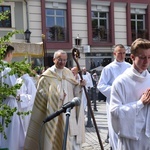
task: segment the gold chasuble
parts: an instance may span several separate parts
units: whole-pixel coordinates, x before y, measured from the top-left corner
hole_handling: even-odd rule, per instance
[[[40,78],[37,88],[37,92],[33,108],[30,122],[25,142],[24,150],[39,150],[39,142],[40,142],[42,150],[62,150],[62,145],[63,145],[65,125],[66,117],[65,113],[63,113],[46,123],[45,124],[42,130],[42,134],[40,136],[41,142],[39,139],[39,134],[43,120],[48,116],[59,110],[60,110],[61,106],[66,103],[70,101],[75,97],[80,97],[81,99],[81,88],[72,73],[68,68],[66,68],[59,70],[54,66],[51,67],[44,72]],[[76,106],[71,110],[71,114],[69,118],[69,126],[67,140],[67,144],[66,146],[67,150],[72,150],[72,143],[70,139],[70,137],[74,137],[76,141],[77,144],[80,144],[84,142],[85,137],[84,117],[83,102],[81,102],[80,106]]]

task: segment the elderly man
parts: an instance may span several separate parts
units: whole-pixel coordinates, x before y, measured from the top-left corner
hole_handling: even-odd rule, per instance
[[[44,118],[52,114],[60,109],[62,105],[72,100],[76,96],[81,97],[82,90],[80,85],[86,85],[83,81],[79,84],[75,79],[74,75],[69,69],[65,67],[67,60],[67,56],[66,52],[62,50],[59,50],[54,53],[54,57],[53,59],[54,65],[46,70],[41,76],[37,88],[37,92],[34,105],[33,107],[33,111],[27,134],[25,145],[25,150],[39,150],[39,132],[41,124]],[[42,150],[61,150],[63,145],[64,134],[66,115],[61,114],[45,124],[45,128],[42,135],[43,135],[41,145]],[[80,105],[71,110],[71,116],[69,122],[69,131],[67,140],[67,144],[66,146],[68,150],[81,150],[81,144],[84,140],[84,134],[85,129],[84,124],[84,115],[83,106]]]

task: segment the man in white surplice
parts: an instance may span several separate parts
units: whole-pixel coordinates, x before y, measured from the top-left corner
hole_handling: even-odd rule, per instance
[[[23,150],[24,143],[25,137],[24,129],[23,127],[22,120],[21,120],[19,115],[15,112],[11,118],[11,122],[9,124],[7,128],[5,125],[4,120],[5,118],[0,117],[0,121],[4,128],[5,134],[6,132],[7,139],[4,139],[3,135],[1,133],[0,136],[0,148],[7,148],[10,150]],[[11,71],[11,68],[7,67],[5,67],[3,71],[0,72],[1,83],[3,84],[7,84],[10,87],[14,86],[16,83],[17,78],[16,77],[15,75],[11,75],[7,74]],[[16,98],[12,95],[10,95],[3,100],[3,104],[5,104],[11,108],[13,108],[12,109],[16,107],[18,111],[18,106]],[[4,54],[4,57],[3,62],[6,63],[10,63],[12,59],[13,55],[14,47],[8,45]],[[3,120],[2,123],[1,120],[2,120]]]
[[[111,94],[110,107],[112,125],[115,131],[118,135],[118,141],[117,150],[150,150],[150,75],[147,69],[149,67],[150,63],[150,41],[143,39],[137,39],[132,43],[131,48],[131,57],[133,64],[130,68],[129,68],[113,82]]]
[[[111,146],[113,150],[116,150],[117,144],[117,140],[118,140],[117,136],[114,131],[111,124],[110,117],[109,107],[110,103],[110,95],[112,87],[112,84],[117,77],[121,74],[128,68],[131,66],[129,63],[125,62],[125,49],[123,45],[122,44],[119,44],[115,45],[113,54],[115,58],[115,60],[105,67],[103,69],[97,86],[98,90],[104,95],[105,95],[107,99],[106,100],[106,104],[107,116],[108,124],[109,138],[110,146]]]

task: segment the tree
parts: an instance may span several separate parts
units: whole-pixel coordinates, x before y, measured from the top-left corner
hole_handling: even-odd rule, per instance
[[[15,30],[16,31],[9,32],[4,36],[0,38],[0,72],[2,72],[6,66],[11,68],[11,70],[8,74],[10,75],[15,74],[19,77],[21,76],[23,72],[26,73],[31,73],[30,67],[31,69],[31,64],[27,63],[26,64],[26,59],[20,62],[14,62],[10,64],[7,64],[2,61],[3,56],[4,52],[6,49],[7,44],[9,44],[11,45],[10,39],[14,34],[18,34],[23,33],[23,31],[19,31]],[[16,97],[17,90],[21,87],[21,84],[16,84],[15,86],[11,87],[10,87],[6,84],[2,84],[2,80],[1,79],[2,77],[0,77],[0,118],[1,117],[5,118],[5,122],[4,123],[7,128],[10,122],[11,122],[11,118],[13,115],[17,110],[16,108],[11,108],[5,104],[3,104],[3,101],[5,97],[12,95]],[[4,12],[0,13],[0,20],[5,20],[9,14],[9,11]],[[3,127],[1,119],[0,121],[0,134],[1,132],[4,136],[4,138],[7,138]],[[17,112],[18,115],[27,115],[31,112]],[[1,4],[1,0],[0,2]],[[2,76],[4,77],[6,76]]]

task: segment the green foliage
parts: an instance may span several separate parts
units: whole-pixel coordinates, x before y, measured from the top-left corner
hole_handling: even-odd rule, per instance
[[[10,11],[6,10],[8,11],[2,12],[0,14],[0,20],[7,20],[9,17]]]
[[[0,60],[2,60],[4,52],[5,51],[6,51],[7,44],[10,43],[10,37],[11,37],[15,34],[23,33],[23,31],[13,30],[15,31],[9,32],[7,34],[0,38]]]
[[[0,0],[0,4],[1,3],[5,0]]]
[[[3,134],[4,138],[7,138],[5,133],[4,130],[3,126],[8,127],[8,126],[11,121],[11,117],[12,117],[15,112],[16,114],[17,108],[12,108],[3,103],[4,99],[9,96],[11,95],[15,97],[16,97],[17,91],[21,86],[23,84],[15,84],[15,85],[11,87],[8,85],[1,82],[2,80],[2,78],[6,78],[6,76],[10,75],[14,75],[14,74],[19,77],[23,75],[25,73],[29,73],[30,75],[31,69],[31,64],[26,63],[26,59],[20,62],[14,62],[9,64],[2,61],[3,56],[3,52],[6,50],[4,42],[7,41],[8,43],[8,38],[9,38],[14,34],[17,33],[21,33],[19,32],[14,31],[12,35],[12,32],[11,34],[7,34],[5,37],[0,39],[1,46],[0,51],[0,72],[5,71],[3,70],[7,67],[11,68],[10,72],[7,72],[9,73],[5,75],[0,77],[0,116],[3,117],[4,122],[0,122],[0,132]],[[17,112],[18,115],[27,115],[32,112]]]
[[[30,74],[31,72],[31,64],[30,63],[26,63],[26,60],[28,59],[25,59],[20,62],[14,62],[10,64],[9,65],[10,69],[11,67],[10,75],[17,74],[18,76],[19,77],[26,73]]]
[[[8,74],[1,76],[0,77],[0,117],[4,117],[2,118],[4,119],[0,120],[0,134],[1,132],[4,136],[4,138],[7,138],[5,133],[4,130],[4,125],[6,128],[8,127],[10,122],[11,122],[11,119],[15,112],[16,113],[22,116],[27,115],[32,112],[28,111],[30,112],[16,112],[18,111],[17,108],[12,108],[9,106],[3,103],[5,98],[6,98],[9,96],[11,96],[16,97],[17,91],[21,86],[23,84],[16,84],[15,86],[11,87],[9,85],[2,83],[2,78],[6,78],[6,76],[10,75],[14,75],[14,74],[19,77],[25,73],[30,73],[31,71],[31,64],[27,64],[26,61],[26,59],[20,62],[15,62],[8,64],[3,62],[2,59],[6,50],[7,44],[10,44],[10,38],[15,34],[19,34],[24,32],[22,31],[18,31],[14,30],[16,31],[9,32],[3,37],[0,38],[0,73],[7,67],[11,68],[10,72],[8,72]],[[7,12],[1,13],[0,14],[0,20],[6,20],[9,13],[9,12],[5,11]],[[1,2],[1,0],[0,0],[0,4]]]
[[[30,114],[31,112],[32,114],[32,111],[28,111],[26,112],[17,112],[17,115],[19,115],[23,117]]]
[[[0,131],[4,136],[4,138],[7,138],[4,132],[3,124],[4,126],[4,123],[7,128],[10,122],[11,122],[11,118],[13,115],[17,110],[17,108],[12,108],[3,103],[4,99],[9,96],[11,95],[15,97],[16,97],[17,91],[21,86],[23,84],[15,84],[14,86],[10,87],[10,86],[6,84],[1,82],[2,80],[2,78],[6,78],[6,76],[10,75],[14,75],[14,74],[19,77],[23,75],[25,73],[29,73],[30,75],[31,69],[31,64],[26,63],[26,59],[20,62],[14,62],[9,64],[2,61],[2,57],[3,55],[2,50],[4,53],[5,49],[5,46],[2,46],[0,50],[1,54],[0,67],[0,72],[5,71],[3,70],[7,67],[11,68],[11,69],[7,74],[0,77],[0,116],[3,117],[4,121],[5,122],[0,122]],[[27,115],[32,112],[17,112],[18,115]],[[3,40],[4,39],[2,37],[0,40],[1,43],[1,39]],[[13,34],[8,34],[9,36]],[[6,40],[8,41],[7,37]],[[15,31],[14,33],[16,33]]]
[[[0,105],[2,103],[5,98],[11,95],[15,97],[16,97],[17,88],[18,90],[20,88],[22,84],[16,84],[15,86],[11,87],[10,87],[6,84],[4,84],[0,86]]]

